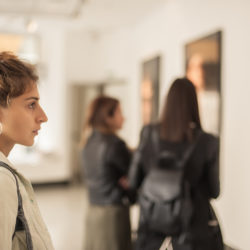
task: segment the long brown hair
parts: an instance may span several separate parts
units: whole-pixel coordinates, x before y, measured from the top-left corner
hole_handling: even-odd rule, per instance
[[[38,77],[34,66],[26,62],[21,60],[11,52],[1,52],[0,55],[0,106],[7,107],[10,103],[11,99],[19,96],[23,94],[27,89],[27,88],[32,86],[32,84],[37,83]]]
[[[197,97],[195,88],[192,82],[186,78],[179,78],[174,81],[171,86],[167,96],[165,102],[161,116],[160,121],[160,133],[162,138],[171,141],[184,141],[186,140],[191,141],[193,138],[193,128],[197,128],[201,129],[201,126],[199,113]]]
[[[90,104],[85,121],[83,127],[82,133],[81,146],[84,146],[86,139],[88,135],[91,130],[96,129],[101,131],[105,133],[113,133],[112,129],[108,123],[107,122],[107,118],[112,117],[114,114],[119,104],[119,101],[115,98],[107,96],[99,96],[93,100]]]

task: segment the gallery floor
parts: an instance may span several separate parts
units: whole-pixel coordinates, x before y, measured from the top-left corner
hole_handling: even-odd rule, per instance
[[[35,187],[35,191],[41,212],[48,228],[51,234],[54,245],[56,250],[82,250],[82,244],[84,240],[84,218],[86,206],[86,193],[84,187],[81,185],[63,185],[61,186],[41,186]],[[138,216],[138,209],[134,206],[131,210],[132,222],[132,228],[136,228],[136,223]]]
[[[41,212],[51,234],[52,239],[56,250],[80,250],[82,243],[82,237],[84,228],[83,219],[84,221],[85,198],[85,194],[84,190],[82,186],[72,186],[65,185],[61,186],[40,186],[35,188],[35,192],[37,196],[37,200],[39,204]]]

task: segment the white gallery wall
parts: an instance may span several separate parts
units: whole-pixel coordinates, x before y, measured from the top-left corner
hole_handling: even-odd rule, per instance
[[[94,38],[86,37],[81,30],[75,31],[73,36],[67,36],[67,51],[68,65],[71,65],[71,69],[67,68],[67,78],[69,82],[77,76],[79,81],[83,82],[89,79],[103,79],[111,75],[125,79],[127,86],[127,93],[121,93],[121,88],[109,88],[107,92],[117,96],[121,99],[126,118],[126,132],[122,131],[122,136],[128,141],[129,146],[136,146],[141,123],[140,116],[140,103],[139,98],[140,92],[141,62],[156,55],[162,55],[161,82],[161,101],[165,94],[173,78],[184,75],[184,45],[188,42],[222,29],[222,102],[223,106],[222,121],[221,146],[221,196],[215,204],[221,222],[226,243],[243,250],[250,249],[249,233],[250,229],[250,196],[249,192],[250,160],[249,156],[250,144],[250,116],[247,110],[250,105],[249,93],[250,89],[249,74],[250,64],[249,60],[250,52],[250,35],[249,31],[250,23],[250,1],[244,0],[219,0],[204,1],[196,0],[168,0],[164,7],[154,11],[146,18],[132,27],[126,27],[117,31],[111,31]],[[85,57],[81,57],[81,63],[73,64],[74,59],[79,61],[83,51],[88,51],[88,56],[85,52]],[[92,68],[87,71],[92,73],[84,75],[84,66]],[[94,39],[93,43],[88,39]]]

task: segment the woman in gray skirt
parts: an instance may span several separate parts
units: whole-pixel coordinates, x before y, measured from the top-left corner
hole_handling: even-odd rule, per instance
[[[86,134],[87,130],[90,129],[89,135],[85,141],[82,155],[84,176],[88,192],[89,204],[86,219],[84,250],[131,250],[131,237],[129,211],[128,193],[123,187],[124,179],[127,175],[131,157],[131,154],[124,141],[115,134],[122,126],[124,120],[118,99],[104,96],[99,96],[90,104],[89,113],[84,127],[83,134]]]

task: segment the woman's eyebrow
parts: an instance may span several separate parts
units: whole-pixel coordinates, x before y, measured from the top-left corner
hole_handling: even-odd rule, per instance
[[[34,100],[38,101],[40,99],[37,97],[29,97],[24,100]]]

